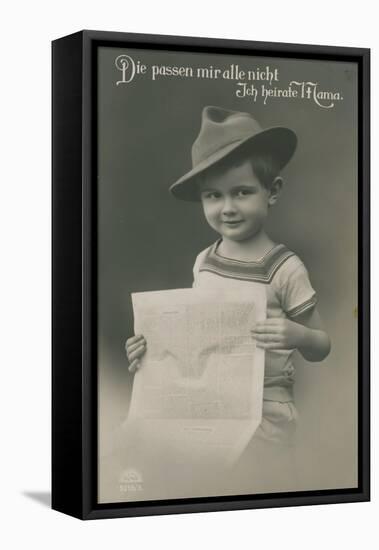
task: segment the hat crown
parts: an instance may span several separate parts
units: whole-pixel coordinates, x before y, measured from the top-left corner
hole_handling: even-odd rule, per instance
[[[213,106],[208,106],[203,109],[201,127],[199,134],[192,147],[192,162],[194,167],[202,162],[218,151],[234,143],[245,140],[261,132],[262,128],[259,124],[249,113],[233,111]]]
[[[244,155],[262,154],[271,156],[279,171],[289,162],[296,148],[297,140],[295,132],[285,127],[274,127],[263,129],[250,113],[233,111],[213,106],[206,106],[202,112],[202,118],[200,131],[192,147],[192,169],[170,186],[170,191],[175,197],[185,200],[195,201],[199,200],[199,176],[206,170],[238,151]]]

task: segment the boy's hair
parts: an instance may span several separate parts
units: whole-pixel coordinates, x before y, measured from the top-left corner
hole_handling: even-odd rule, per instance
[[[260,182],[266,189],[270,189],[273,182],[280,174],[280,169],[277,162],[275,160],[270,154],[258,152],[248,154],[242,151],[240,152],[236,152],[229,157],[225,157],[214,166],[212,166],[202,173],[198,178],[197,186],[200,194],[201,188],[201,184],[207,180],[207,174],[214,172],[221,172],[228,169],[240,166],[243,162],[248,161],[250,164],[253,172]]]

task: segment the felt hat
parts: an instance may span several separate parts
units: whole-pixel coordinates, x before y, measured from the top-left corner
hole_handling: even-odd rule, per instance
[[[214,106],[207,106],[203,108],[200,132],[192,147],[192,169],[170,186],[171,193],[177,198],[192,201],[200,200],[198,189],[196,183],[200,174],[226,157],[232,154],[238,150],[248,157],[253,153],[269,154],[277,164],[280,171],[290,160],[296,148],[297,140],[295,132],[286,127],[275,127],[263,129],[250,113],[233,111]]]

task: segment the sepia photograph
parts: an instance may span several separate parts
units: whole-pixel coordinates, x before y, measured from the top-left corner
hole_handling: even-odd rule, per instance
[[[279,55],[197,51],[181,48],[140,48],[105,43],[96,49],[96,151],[97,213],[97,504],[240,496],[288,495],[319,491],[359,489],[359,415],[358,308],[359,286],[359,65],[352,60]]]

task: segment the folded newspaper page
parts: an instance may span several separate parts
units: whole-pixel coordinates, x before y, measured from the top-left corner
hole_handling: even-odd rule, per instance
[[[201,289],[183,289],[136,293],[132,294],[135,334],[143,334],[147,342],[147,350],[135,375],[129,414],[125,427],[129,434],[129,448],[140,449],[138,460],[146,463],[148,456],[155,461],[166,460],[170,463],[191,465],[191,473],[196,468],[223,467],[237,460],[261,422],[264,372],[264,351],[256,347],[250,331],[254,323],[266,318],[266,295],[260,284],[255,286],[249,292]]]

